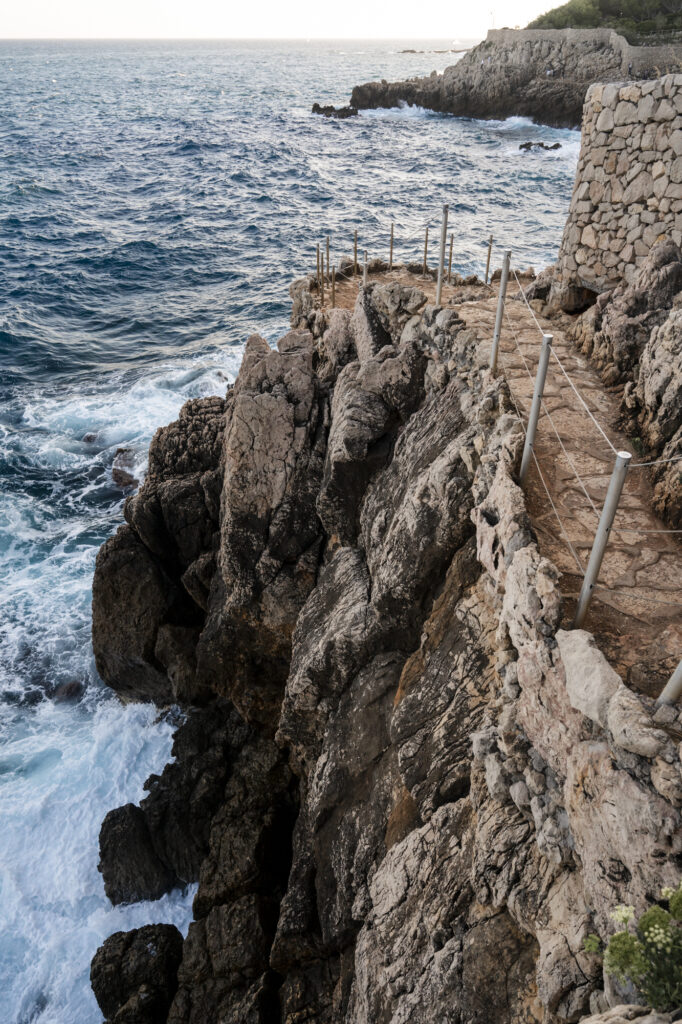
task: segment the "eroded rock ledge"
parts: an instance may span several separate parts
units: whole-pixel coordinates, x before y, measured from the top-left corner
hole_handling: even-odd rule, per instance
[[[182,882],[200,882],[178,972],[167,984],[169,1012],[157,993],[150,1012],[141,994],[150,977],[137,934],[109,939],[92,963],[95,991],[109,1021],[168,1022],[268,1022],[517,1024],[567,1022],[608,1009],[600,963],[581,948],[588,931],[610,932],[609,910],[619,901],[642,907],[679,878],[682,724],[671,709],[658,710],[624,686],[586,632],[564,632],[556,568],[540,555],[515,475],[523,436],[503,381],[487,372],[488,343],[465,326],[466,310],[431,308],[417,289],[376,285],[361,290],[354,311],[319,311],[306,280],[293,285],[293,329],[273,350],[259,337],[249,339],[239,377],[225,398],[188,402],[178,421],[155,435],[145,486],[126,506],[127,525],[103,547],[97,562],[93,637],[100,672],[124,696],[184,703],[189,716],[175,738],[178,760],[150,782],[142,807],[112,812],[102,830],[101,869],[114,898],[141,898]],[[135,970],[123,976],[119,965],[129,942],[136,952]],[[629,1008],[602,1020],[636,1020]]]

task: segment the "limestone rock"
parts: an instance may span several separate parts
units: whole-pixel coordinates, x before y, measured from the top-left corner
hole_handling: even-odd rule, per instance
[[[571,705],[603,728],[607,726],[607,715],[609,702],[621,685],[621,679],[608,663],[597,647],[592,636],[584,630],[575,629],[570,631],[561,630],[557,631],[557,640],[565,672],[567,689]]]

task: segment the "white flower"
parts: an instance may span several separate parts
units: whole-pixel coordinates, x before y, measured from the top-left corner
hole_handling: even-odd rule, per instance
[[[613,920],[624,925],[627,925],[629,921],[634,918],[635,911],[633,906],[622,905],[618,905],[610,915]]]
[[[664,887],[661,891],[661,895],[663,899],[669,900],[674,894],[676,890],[670,887]]]

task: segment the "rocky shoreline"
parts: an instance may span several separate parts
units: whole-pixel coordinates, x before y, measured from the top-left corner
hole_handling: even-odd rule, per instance
[[[470,1024],[574,1021],[619,1001],[581,941],[589,931],[609,932],[609,909],[618,901],[642,905],[664,884],[677,884],[682,786],[678,747],[682,724],[624,686],[586,632],[564,632],[556,569],[539,552],[516,480],[522,433],[505,382],[487,370],[489,341],[466,326],[466,304],[433,308],[417,287],[369,283],[352,310],[321,310],[312,278],[292,285],[292,329],[273,350],[257,335],[249,339],[238,379],[225,398],[194,400],[152,442],[147,480],[125,507],[127,524],[100,550],[94,588],[94,641],[99,671],[123,697],[184,704],[188,717],[175,736],[174,761],[148,783],[145,801],[110,812],[102,827],[100,868],[113,902],[155,897],[177,884],[200,882],[187,940],[162,925],[110,937],[93,960],[92,985],[109,1022],[359,1022],[456,1020]]]
[[[622,37],[610,30],[502,30],[489,32],[485,41],[466,53],[462,59],[442,73],[400,82],[370,82],[355,86],[349,104],[359,109],[396,107],[405,104],[464,117],[501,120],[513,116],[530,118],[539,123],[560,127],[576,127],[580,125],[585,94],[592,83],[621,82],[626,79],[651,77],[665,71],[682,70],[682,46],[657,47],[632,47]]]

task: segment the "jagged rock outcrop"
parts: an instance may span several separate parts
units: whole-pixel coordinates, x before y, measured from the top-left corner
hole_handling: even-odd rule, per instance
[[[204,497],[197,543],[184,557],[174,528],[170,553],[156,546],[156,519],[157,470],[130,513],[125,543],[143,550],[141,587],[161,581],[199,609],[185,659],[187,692],[209,704],[188,717],[186,751],[150,787],[141,807],[111,812],[115,830],[128,826],[144,856],[140,871],[161,889],[191,875],[203,854],[192,922],[168,996],[170,1024],[315,1021],[319,1024],[426,1024],[438,1019],[459,1024],[569,1024],[606,998],[600,962],[581,945],[588,932],[610,933],[612,905],[625,901],[642,909],[665,884],[677,884],[682,828],[681,717],[628,690],[585,632],[564,633],[557,569],[540,555],[516,475],[524,435],[503,380],[488,372],[489,342],[465,326],[466,309],[435,308],[413,289],[369,285],[360,291],[354,311],[321,311],[307,279],[294,287],[294,330],[273,351],[258,336],[249,340],[238,380],[228,396],[201,470],[182,458],[194,415],[186,415],[154,444],[173,484],[171,438],[180,463],[175,493],[196,495],[194,473],[211,474],[208,494],[221,494],[219,507]],[[156,651],[171,614],[159,601],[134,652],[142,697],[153,679],[166,701],[174,686]],[[94,600],[117,611],[109,642],[117,656],[125,649],[119,634],[135,636],[138,604],[125,608],[115,559],[100,556]],[[204,608],[191,594],[184,564],[212,556]],[[129,886],[136,865],[107,841],[105,873]],[[120,686],[124,671],[100,631],[100,662]]]
[[[138,805],[128,804],[110,811],[104,819],[100,833],[100,869],[108,898],[115,904],[158,898],[174,887],[198,881],[201,867],[209,851],[209,837],[213,817],[224,803],[226,783],[238,754],[249,737],[248,726],[227,701],[217,699],[209,707],[193,710],[175,733],[172,751],[173,760],[165,767],[161,776],[152,776],[144,783],[149,795]]]
[[[400,82],[368,82],[353,89],[350,104],[358,109],[415,105],[460,116],[482,118],[530,117],[541,123],[572,127],[580,123],[585,93],[593,82],[610,82],[656,74],[653,67],[682,68],[682,47],[673,47],[663,60],[649,47],[630,47],[624,38],[609,29],[575,30],[489,30],[486,40],[471,50],[457,63],[441,73]]]
[[[94,957],[91,968],[91,985],[107,1024],[165,1024],[169,1008],[177,987],[177,973],[182,957],[183,939],[178,929],[171,925],[158,924],[146,926],[129,932],[116,932],[107,938]]]

